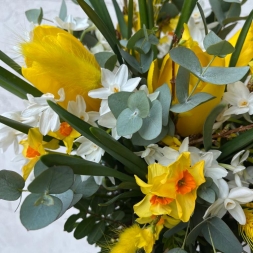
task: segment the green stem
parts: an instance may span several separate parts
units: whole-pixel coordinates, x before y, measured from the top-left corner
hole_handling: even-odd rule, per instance
[[[216,57],[217,56],[213,56],[213,57],[206,67],[204,68],[201,74],[201,76],[204,75],[207,70],[215,59]],[[199,78],[191,92],[186,101],[188,101],[195,91],[197,87],[201,80]]]
[[[129,0],[128,9],[128,32],[127,36],[128,40],[130,38],[132,34],[133,22],[133,0]]]
[[[186,233],[185,237],[184,238],[183,244],[181,248],[182,249],[184,249],[185,244],[188,232],[189,228],[190,222],[188,222]]]
[[[216,253],[216,250],[214,246],[211,234],[209,227],[210,226],[206,226],[208,227],[209,236],[211,241],[211,243],[214,253]]]

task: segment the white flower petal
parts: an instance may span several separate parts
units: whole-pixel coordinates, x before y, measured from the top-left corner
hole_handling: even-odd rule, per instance
[[[128,76],[128,69],[126,65],[124,64],[122,64],[119,68],[115,75],[115,83],[112,85],[116,84],[121,87],[127,82]]]
[[[92,98],[107,99],[109,95],[113,94],[106,88],[100,88],[98,89],[92,90],[88,92],[88,96]]]
[[[244,204],[252,201],[253,199],[253,190],[250,189],[246,187],[238,187],[231,189],[231,190],[229,194],[228,193],[228,198],[234,199],[235,200],[242,204]]]
[[[236,203],[236,206],[232,209],[228,210],[228,211],[234,219],[238,221],[239,224],[244,225],[245,225],[246,221],[246,218],[242,208],[239,203]]]

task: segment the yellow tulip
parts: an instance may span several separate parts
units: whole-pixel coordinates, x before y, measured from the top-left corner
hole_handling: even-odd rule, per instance
[[[220,102],[224,92],[225,85],[215,85],[203,82],[200,82],[197,88],[194,93],[195,94],[199,92],[205,92],[210,94],[216,97],[216,98],[203,104],[198,106],[191,110],[184,113],[178,114],[178,119],[176,125],[176,129],[177,133],[184,137],[187,136],[200,133],[202,132],[203,125],[208,115],[215,106]],[[179,67],[176,63],[173,67],[169,54],[164,57],[160,70],[156,59],[152,64],[151,64],[147,80],[148,84],[149,92],[153,92],[157,88],[165,83],[169,86],[173,96],[173,104],[177,103],[177,99],[175,93],[175,85],[171,83],[172,79],[176,77],[177,72]],[[203,52],[196,42],[192,41],[189,30],[185,23],[184,30],[181,42],[181,46],[184,46],[193,50],[203,66],[207,66],[207,65],[213,57],[204,52]],[[225,66],[225,60],[217,57],[210,66],[218,66],[222,67]],[[189,93],[192,90],[197,80],[198,79],[191,74],[189,89]]]
[[[250,27],[244,42],[240,55],[236,64],[236,66],[247,66],[252,59],[253,57],[253,22]],[[241,29],[237,31],[229,41],[233,46],[235,46],[239,36]],[[226,66],[229,66],[231,55],[227,55],[225,58]],[[252,70],[251,71],[252,73]]]
[[[100,100],[88,97],[88,91],[102,87],[101,86],[101,72],[100,67],[95,58],[82,44],[79,40],[69,33],[61,29],[51,26],[44,25],[34,27],[32,41],[21,43],[21,52],[25,59],[26,67],[22,67],[22,75],[28,80],[37,88],[44,93],[52,93],[57,97],[59,88],[64,88],[66,97],[65,101],[60,104],[66,108],[69,101],[74,101],[77,95],[81,95],[85,100],[87,107],[87,111],[98,111],[100,104]]]

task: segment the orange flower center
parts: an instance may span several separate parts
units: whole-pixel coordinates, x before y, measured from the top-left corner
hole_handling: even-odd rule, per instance
[[[183,171],[182,175],[178,182],[176,187],[176,191],[181,194],[185,194],[190,192],[194,189],[196,188],[196,183],[192,175],[186,170],[184,171]]]
[[[161,197],[154,195],[153,195],[150,200],[150,203],[153,205],[158,205],[158,204],[162,205],[166,205],[172,202],[174,199],[171,198]]]
[[[66,122],[62,122],[60,126],[60,129],[59,130],[61,135],[65,136],[69,136],[70,135],[72,131],[72,127]]]
[[[33,158],[37,156],[40,156],[40,153],[36,150],[32,148],[29,146],[28,147],[26,153],[26,157],[29,158]]]

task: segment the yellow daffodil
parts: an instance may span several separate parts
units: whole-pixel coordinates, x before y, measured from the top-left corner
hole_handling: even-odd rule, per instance
[[[200,105],[191,110],[184,113],[178,114],[178,118],[176,126],[177,133],[178,133],[182,136],[188,136],[193,134],[197,134],[202,132],[203,125],[208,115],[211,111],[220,101],[224,92],[225,86],[223,85],[215,85],[203,82],[200,82],[197,88],[194,93],[205,92],[210,94],[216,97],[216,98]],[[153,61],[150,67],[148,74],[148,84],[149,92],[152,93],[156,89],[165,83],[167,83],[170,88],[173,98],[172,104],[177,103],[177,99],[175,93],[175,85],[173,80],[176,76],[178,69],[178,64],[173,65],[171,60],[169,54],[164,57],[160,70],[159,68],[157,60]],[[189,30],[186,24],[184,26],[184,32],[181,40],[180,45],[188,48],[192,50],[196,55],[200,61],[203,67],[208,65],[212,58],[213,57],[204,52],[203,52],[196,42],[192,40]],[[225,60],[217,57],[210,66],[218,66],[222,67],[225,66]],[[192,90],[197,80],[196,76],[191,75],[189,87],[189,93]]]
[[[148,227],[144,229],[140,228],[137,224],[135,224],[130,227],[125,229],[119,236],[119,240],[111,249],[110,253],[136,253],[137,250],[143,248],[145,252],[146,253],[151,253],[155,242],[155,238],[153,233],[151,227]]]
[[[56,132],[50,132],[49,135],[56,138],[56,139],[61,140],[62,140],[67,148],[66,152],[69,154],[72,150],[73,143],[76,138],[80,136],[80,133],[78,132],[73,128],[66,122],[62,122],[58,131]]]
[[[23,178],[26,180],[31,172],[33,168],[42,155],[44,155],[47,153],[45,149],[46,148],[52,149],[56,149],[59,147],[58,142],[58,140],[53,139],[53,140],[47,143],[48,142],[43,142],[43,136],[40,132],[38,128],[31,128],[29,131],[27,140],[23,140],[19,143],[24,146],[23,147],[23,151],[22,152],[23,156],[29,160],[29,162],[23,166],[22,170],[23,174]]]
[[[245,242],[247,242],[251,249],[253,249],[253,203],[247,203],[249,204],[245,204],[243,210],[246,218],[246,222],[245,225],[243,225],[239,224],[239,232],[242,237],[243,238]]]
[[[100,67],[95,58],[82,44],[79,40],[69,33],[61,29],[46,25],[36,26],[33,31],[32,41],[21,43],[21,52],[25,59],[26,67],[22,67],[22,75],[43,93],[51,93],[57,96],[57,93],[60,88],[64,88],[66,96],[65,102],[59,103],[66,108],[69,101],[75,100],[76,96],[79,95],[83,96],[87,105],[87,111],[98,111],[100,103],[100,100],[94,99],[88,97],[88,91],[102,87],[101,86],[101,74]]]
[[[148,218],[154,215],[169,215],[176,219],[179,219],[185,222],[187,222],[194,211],[197,194],[197,190],[200,185],[205,182],[204,173],[204,161],[200,161],[191,167],[190,164],[190,152],[183,152],[174,163],[170,164],[166,167],[159,164],[153,164],[148,166],[148,183],[145,183],[136,176],[136,183],[141,187],[141,191],[146,195],[140,202],[134,205],[134,212],[141,218]]]
[[[168,146],[178,151],[182,143],[178,140],[178,138],[167,135],[167,136],[162,139],[162,142],[166,144]]]

